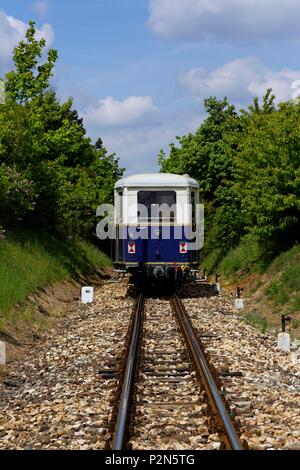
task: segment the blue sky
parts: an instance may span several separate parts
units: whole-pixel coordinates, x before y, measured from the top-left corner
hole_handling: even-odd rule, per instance
[[[176,136],[195,130],[204,117],[203,100],[209,96],[227,97],[238,106],[245,106],[255,95],[262,96],[267,87],[272,87],[279,100],[288,100],[298,91],[300,76],[299,50],[300,42],[300,28],[298,24],[300,5],[298,0],[89,0],[83,2],[78,0],[0,0],[0,75],[11,68],[11,50],[24,33],[26,21],[35,19],[42,35],[46,36],[49,45],[59,50],[54,85],[61,100],[73,95],[76,107],[84,118],[88,133],[94,139],[100,135],[110,152],[116,152],[128,173],[157,171],[156,156],[161,148],[167,149]]]

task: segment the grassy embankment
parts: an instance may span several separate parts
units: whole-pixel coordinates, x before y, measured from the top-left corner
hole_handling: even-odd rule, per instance
[[[293,317],[290,327],[293,336],[300,338],[300,245],[296,244],[291,248],[275,257],[270,255],[266,256],[263,248],[252,238],[246,237],[237,248],[231,250],[219,264],[219,269],[223,276],[223,282],[231,287],[238,285],[244,288],[244,296],[247,300],[245,314],[245,320],[265,331],[269,327],[280,330],[280,314],[289,314]],[[217,256],[216,252],[204,261],[203,266],[211,270]]]
[[[18,305],[21,309],[25,306],[27,297],[38,289],[53,283],[76,277],[81,274],[88,273],[96,269],[110,266],[110,259],[98,249],[88,242],[71,240],[58,240],[51,236],[34,234],[27,232],[16,234],[9,234],[6,241],[0,241],[0,329],[4,327],[7,321],[14,322],[14,306]],[[25,316],[27,309],[23,309]]]

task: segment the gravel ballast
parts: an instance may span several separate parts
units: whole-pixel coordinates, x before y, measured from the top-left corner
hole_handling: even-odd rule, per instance
[[[283,352],[277,348],[276,337],[268,333],[264,334],[255,328],[245,323],[233,306],[233,298],[223,293],[220,297],[198,298],[185,298],[184,303],[192,321],[199,334],[203,333],[213,335],[202,339],[216,369],[223,373],[230,372],[242,372],[242,377],[221,378],[231,410],[235,414],[242,433],[241,438],[248,442],[249,449],[295,449],[300,450],[300,350],[289,353]]]
[[[107,284],[96,290],[94,305],[84,306],[79,303],[72,314],[63,321],[58,330],[45,340],[45,344],[35,353],[29,354],[25,361],[11,364],[8,368],[8,375],[0,386],[0,449],[103,449],[110,436],[107,432],[116,382],[116,370],[120,360],[134,302],[132,298],[126,296],[127,284]]]
[[[124,346],[135,298],[128,293],[128,285],[126,281],[120,283],[107,283],[96,289],[94,304],[85,306],[76,301],[72,313],[63,319],[55,331],[47,335],[41,345],[26,356],[23,361],[15,361],[7,365],[7,372],[0,384],[0,449],[68,449],[73,450],[104,449],[111,437],[108,430],[112,412],[120,364],[124,355]],[[239,425],[242,440],[246,441],[250,449],[300,449],[300,350],[285,354],[277,348],[275,336],[269,333],[264,334],[244,322],[242,316],[233,306],[233,298],[223,292],[220,296],[203,295],[199,287],[199,295],[183,295],[183,302],[197,333],[201,336],[207,352],[217,371],[223,374],[235,372],[242,373],[237,377],[219,376],[232,414]],[[188,449],[220,448],[219,435],[214,435],[210,418],[204,418],[207,408],[203,392],[197,383],[195,374],[189,363],[167,299],[147,299],[145,331],[143,342],[143,366],[136,395],[137,405],[136,435],[132,439],[133,448]],[[183,403],[192,403],[189,411],[176,402],[176,396]],[[168,391],[173,392],[174,406]]]

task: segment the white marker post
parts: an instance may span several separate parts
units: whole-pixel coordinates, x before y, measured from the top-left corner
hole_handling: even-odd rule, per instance
[[[237,299],[236,297],[234,305],[236,309],[244,309],[244,301],[241,297],[241,294],[243,290],[242,288],[238,287],[237,290]]]
[[[6,347],[5,342],[1,341],[0,342],[0,365],[5,365],[6,363]]]
[[[220,274],[216,274],[215,279],[216,277],[216,281],[214,285],[213,284],[213,289],[216,294],[220,294],[221,292],[221,285],[219,281],[219,279],[221,276]]]
[[[278,348],[279,348],[285,352],[290,352],[291,348],[291,341],[290,334],[281,332],[283,333],[281,333],[278,334]]]
[[[238,309],[244,309],[244,300],[240,298],[236,298],[238,299],[235,299],[235,308]]]
[[[220,283],[215,283],[213,286],[214,291],[216,294],[220,294],[221,292],[221,287]]]
[[[95,288],[86,286],[82,288],[82,303],[85,304],[93,303],[94,297],[94,289]]]
[[[293,319],[289,316],[285,314],[281,315],[281,324],[282,332],[278,334],[278,338],[277,342],[278,348],[286,352],[290,352],[291,350],[291,339],[290,334],[286,333],[286,323],[291,321]]]

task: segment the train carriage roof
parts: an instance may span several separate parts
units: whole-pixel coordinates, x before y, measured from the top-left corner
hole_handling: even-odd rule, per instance
[[[120,179],[115,185],[115,189],[127,187],[131,187],[132,188],[136,187],[140,188],[151,187],[190,187],[199,188],[199,185],[196,180],[195,180],[188,175],[181,175],[161,173],[149,173],[145,174],[141,174],[133,175]]]

